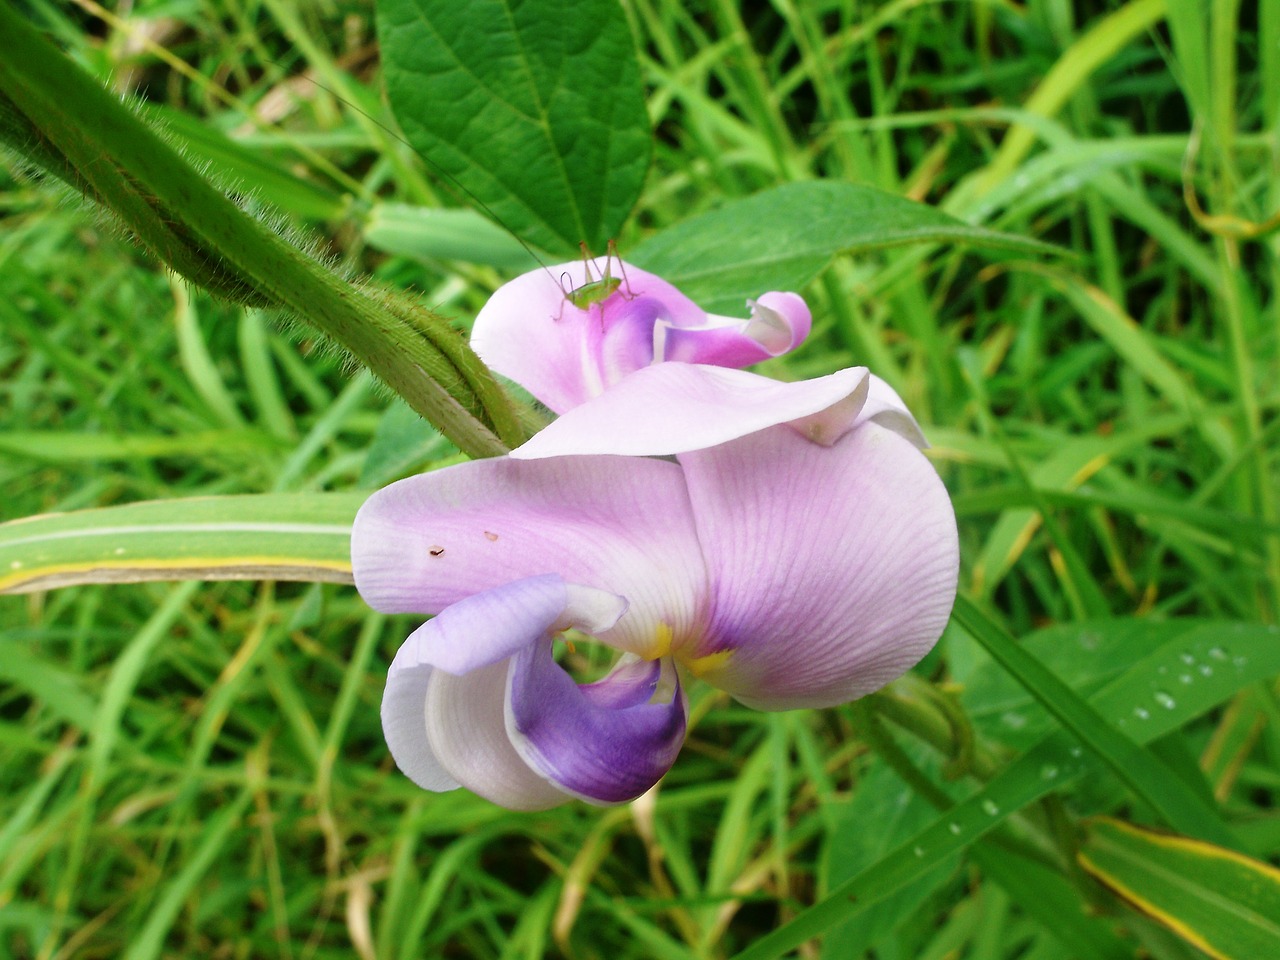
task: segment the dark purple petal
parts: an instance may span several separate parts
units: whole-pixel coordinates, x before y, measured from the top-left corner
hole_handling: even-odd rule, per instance
[[[659,660],[646,661],[627,655],[616,664],[607,677],[594,683],[579,685],[579,692],[596,706],[615,710],[647,703],[652,699],[663,673],[663,662]]]
[[[671,690],[663,690],[663,671],[632,664],[588,689],[579,686],[552,660],[552,643],[547,639],[518,653],[512,660],[508,686],[507,725],[512,744],[527,763],[560,788],[587,801],[600,804],[620,803],[636,798],[655,784],[673,764],[685,737],[686,705],[673,670],[669,671]],[[666,702],[648,702],[654,692],[671,693]]]
[[[715,593],[709,629],[695,646],[680,650],[690,669],[748,705],[768,709],[829,706],[866,694],[906,671],[934,645],[947,621],[958,581],[958,546],[954,515],[947,493],[928,459],[901,436],[870,422],[859,425],[830,447],[810,443],[789,427],[775,427],[717,447],[681,456]]]

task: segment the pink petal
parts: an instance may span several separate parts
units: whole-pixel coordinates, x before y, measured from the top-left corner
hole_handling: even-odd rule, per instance
[[[778,356],[797,347],[807,336],[811,328],[811,314],[802,298],[793,293],[770,292],[747,304],[751,316],[747,321],[707,314],[704,324],[694,327],[679,327],[660,324],[657,331],[660,348],[657,352],[662,360],[742,368]]]
[[[848,432],[830,448],[808,442],[792,429],[779,427],[681,457],[715,592],[709,631],[695,648],[682,649],[682,657],[697,673],[750,706],[767,709],[826,706],[850,700],[881,687],[916,663],[936,642],[949,617],[958,576],[958,544],[954,516],[946,491],[929,461],[904,438],[869,421]]]
[[[470,344],[489,367],[519,384],[554,411],[562,412],[594,396],[623,376],[654,362],[654,323],[700,324],[707,316],[694,303],[661,278],[611,258],[596,258],[589,269],[581,260],[527,273],[498,288],[475,319]],[[583,310],[573,305],[566,294],[600,280],[607,268],[611,277],[622,281],[610,297]]]
[[[659,655],[666,640],[688,636],[701,618],[706,596],[706,575],[679,466],[664,461],[588,457],[529,462],[501,458],[467,463],[400,481],[372,495],[357,514],[352,535],[352,558],[356,584],[367,603],[384,612],[438,613],[458,601],[504,583],[554,573],[565,581],[623,597],[630,606],[614,628],[596,632],[601,641],[644,655]]]
[[[927,449],[929,445],[919,425],[901,398],[888,383],[874,375],[870,375],[868,395],[857,421],[871,421],[896,433],[908,440],[919,449]]]
[[[784,383],[743,371],[700,365],[671,362],[657,364],[631,374],[602,395],[565,413],[509,456],[527,460],[574,455],[601,454],[636,456],[660,456],[707,448],[775,425],[815,415],[853,397],[855,402],[842,414],[844,424],[852,421],[861,405],[856,399],[865,393],[868,371],[863,367],[846,369],[815,380]]]

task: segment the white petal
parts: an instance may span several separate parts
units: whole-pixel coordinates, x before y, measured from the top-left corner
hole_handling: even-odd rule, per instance
[[[453,775],[460,784],[499,805],[516,810],[542,810],[567,802],[571,797],[534,772],[516,752],[507,734],[504,709],[509,661],[502,661],[457,678],[438,670],[433,672],[428,685],[425,714],[427,739],[438,762]]]

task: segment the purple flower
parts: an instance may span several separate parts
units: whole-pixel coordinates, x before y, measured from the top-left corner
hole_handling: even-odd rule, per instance
[[[794,349],[810,333],[811,315],[802,298],[793,293],[769,292],[748,303],[751,319],[743,320],[707,314],[665,280],[611,257],[567,263],[526,273],[499,288],[476,317],[471,344],[489,367],[520,384],[558,414],[602,393],[628,374],[662,360],[742,368]],[[607,293],[601,282],[607,270],[613,292],[584,309],[574,305],[566,294],[575,291]]]
[[[893,391],[859,367],[808,382],[782,384],[742,371],[676,362],[645,366],[586,404],[576,406],[508,457],[467,463],[401,481],[373,495],[358,514],[352,538],[356,586],[379,611],[436,614],[402,645],[391,668],[383,704],[383,728],[398,766],[417,783],[432,791],[464,786],[508,808],[541,809],[574,797],[606,805],[644,793],[671,767],[685,737],[685,681],[699,676],[752,707],[774,710],[835,705],[876,690],[911,667],[933,646],[948,619],[958,577],[955,520],[945,488],[919,449],[919,430]],[[553,638],[570,627],[622,652],[614,671],[598,683],[579,685],[553,660]]]

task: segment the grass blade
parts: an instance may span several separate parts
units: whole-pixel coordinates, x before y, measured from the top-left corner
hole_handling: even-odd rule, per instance
[[[1217,812],[1152,754],[1146,751],[1096,711],[988,617],[969,598],[957,597],[955,619],[1072,734],[1099,756],[1130,789],[1160,815],[1173,829],[1231,847],[1240,846]]]
[[[29,592],[83,583],[126,583],[150,580],[210,579],[261,579],[351,583],[349,541],[351,522],[365,494],[270,494],[166,500],[58,514],[48,514],[0,524],[0,594]]]

